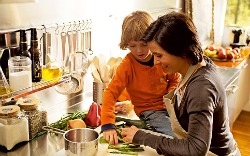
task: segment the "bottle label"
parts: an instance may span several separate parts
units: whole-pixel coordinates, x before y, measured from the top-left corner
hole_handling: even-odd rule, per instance
[[[35,75],[34,73],[34,78],[39,78],[39,80],[42,76],[41,70],[42,72],[41,68],[40,61],[36,61],[34,62],[35,64],[34,71]]]

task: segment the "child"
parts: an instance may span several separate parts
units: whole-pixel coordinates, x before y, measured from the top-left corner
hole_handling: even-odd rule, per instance
[[[129,48],[130,52],[125,57],[117,68],[116,73],[107,87],[104,91],[103,96],[101,116],[102,131],[104,138],[112,144],[118,144],[118,139],[115,127],[115,104],[117,99],[125,88],[129,94],[136,114],[139,118],[146,121],[146,123],[156,131],[162,133],[172,136],[175,136],[172,132],[168,114],[163,101],[163,95],[175,88],[180,80],[180,75],[176,73],[172,75],[166,75],[159,63],[154,65],[154,58],[147,45],[145,42],[140,41],[141,36],[148,27],[153,21],[152,15],[144,11],[135,11],[125,17],[122,27],[122,33],[121,37],[120,48],[123,49]]]

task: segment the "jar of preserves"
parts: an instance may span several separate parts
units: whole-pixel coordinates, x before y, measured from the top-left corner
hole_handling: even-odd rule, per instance
[[[42,131],[42,127],[48,125],[47,115],[47,111],[44,110],[39,99],[35,98],[25,98],[23,99],[19,99],[17,102],[18,105],[23,113],[27,118],[28,119],[29,131],[29,138],[32,139],[40,132]]]
[[[9,106],[4,106],[0,107],[0,145],[1,145],[7,148],[7,150],[11,150],[15,145],[21,142],[28,141],[29,141],[28,122],[27,118],[23,116],[21,112],[20,111],[20,107],[15,105],[11,105]]]

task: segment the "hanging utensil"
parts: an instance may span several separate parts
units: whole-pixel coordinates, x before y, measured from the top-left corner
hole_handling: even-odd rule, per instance
[[[47,32],[44,32],[42,38],[43,36],[43,65],[46,65],[49,61],[48,55],[49,49],[51,46],[51,33]]]
[[[69,73],[71,74],[71,78],[70,81],[65,82],[55,86],[56,91],[61,94],[67,95],[75,92],[81,90],[82,86],[83,86],[83,82],[79,76],[77,75],[76,77],[75,73],[72,72],[72,64],[71,66],[72,60],[71,62],[72,55],[71,57],[72,49],[72,39],[71,32],[68,31],[66,34],[66,32],[62,32],[61,34],[62,42],[62,54],[64,61],[64,67],[63,74]],[[68,56],[66,51],[68,46]]]
[[[66,56],[66,47],[67,45],[66,34],[67,36],[66,32],[61,32],[61,38],[62,52],[63,67],[63,72],[65,72],[64,69],[65,71],[66,58],[67,54]]]
[[[76,45],[77,43],[77,49],[75,53],[75,64],[76,72],[81,75],[85,74],[87,72],[88,60],[88,56],[86,52],[83,52],[85,51],[80,48],[85,45],[81,45],[83,44],[82,39],[82,35],[80,31],[77,31],[77,35],[76,36],[77,40]]]

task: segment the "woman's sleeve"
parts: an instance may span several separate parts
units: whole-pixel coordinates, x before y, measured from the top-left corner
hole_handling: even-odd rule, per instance
[[[199,83],[195,83],[190,90],[187,100],[188,105],[186,109],[188,113],[188,134],[187,138],[181,139],[173,138],[175,139],[169,139],[163,136],[158,136],[140,131],[137,132],[133,139],[133,143],[148,146],[155,149],[159,154],[180,156],[184,155],[193,156],[205,155],[209,149],[211,141],[212,135],[213,114],[214,108],[213,95],[216,94],[209,86]]]

